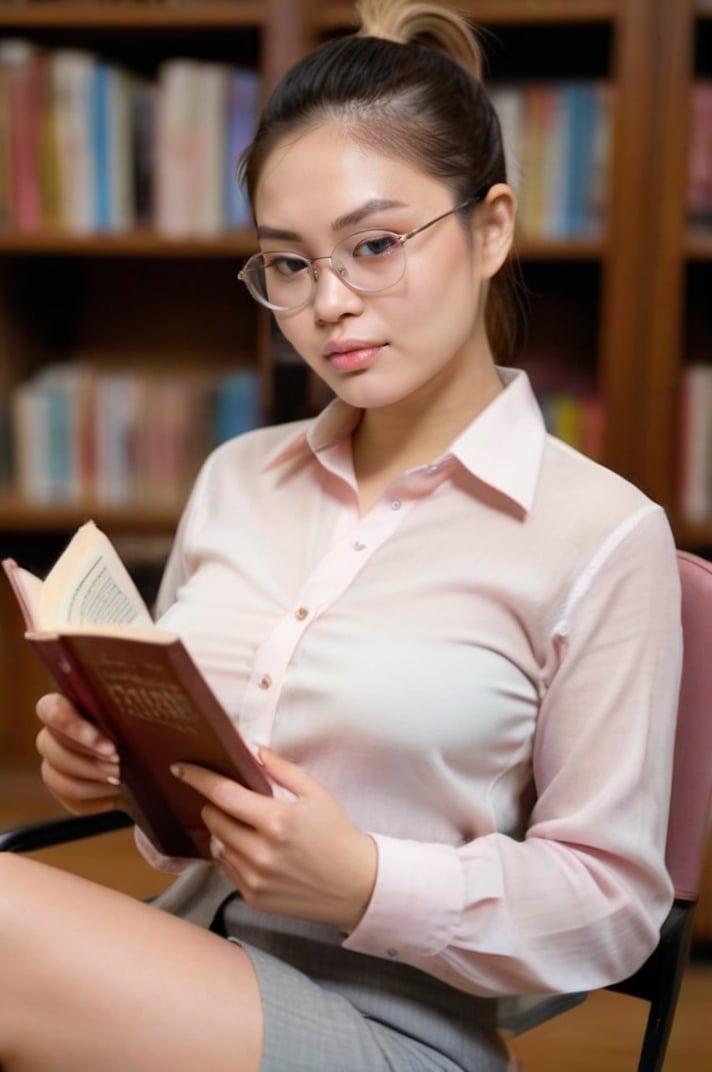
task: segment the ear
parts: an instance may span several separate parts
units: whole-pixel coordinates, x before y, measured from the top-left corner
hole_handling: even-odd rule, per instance
[[[497,183],[491,187],[484,201],[478,206],[474,218],[476,237],[479,247],[479,266],[482,278],[487,279],[492,278],[505,262],[513,242],[517,202],[516,196],[509,185],[502,183]]]

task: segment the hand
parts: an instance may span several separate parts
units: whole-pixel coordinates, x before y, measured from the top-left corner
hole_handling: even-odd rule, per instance
[[[286,801],[258,794],[229,779],[192,764],[179,764],[172,772],[209,800],[201,814],[212,836],[215,858],[249,905],[263,911],[329,924],[347,932],[354,928],[365,911],[373,889],[377,867],[377,848],[372,838],[357,829],[331,794],[300,768],[264,748],[260,754],[268,775],[293,793],[297,799]]]
[[[118,789],[120,778],[118,757],[114,745],[91,723],[83,717],[66,697],[55,693],[42,696],[35,707],[43,726],[36,740],[37,749],[42,757],[41,775],[45,784],[54,797],[69,811],[75,814],[89,814],[123,807]]]

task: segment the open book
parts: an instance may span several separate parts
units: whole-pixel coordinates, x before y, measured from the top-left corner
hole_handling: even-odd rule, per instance
[[[109,538],[90,521],[80,528],[43,581],[8,558],[2,562],[25,619],[26,636],[63,693],[113,741],[119,754],[125,809],[164,855],[182,857],[209,856],[209,837],[199,814],[205,799],[169,773],[171,764],[181,761],[197,763],[224,774],[261,793],[272,793],[263,771],[178,637],[157,628],[142,598]]]

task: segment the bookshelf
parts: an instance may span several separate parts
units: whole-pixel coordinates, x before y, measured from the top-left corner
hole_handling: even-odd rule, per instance
[[[647,368],[641,384],[646,415],[641,442],[641,485],[668,508],[679,544],[693,550],[709,551],[712,546],[712,520],[692,523],[683,516],[680,507],[681,462],[680,453],[680,388],[685,365],[694,348],[695,360],[712,361],[712,325],[709,296],[712,291],[712,225],[689,225],[686,211],[690,152],[692,91],[699,78],[712,79],[712,2],[708,0],[667,0],[661,6],[660,50],[657,59],[657,98],[659,151],[651,175],[654,209],[651,213],[648,247],[651,251],[649,277],[649,316],[646,336]],[[694,340],[690,336],[692,323],[701,325]]]
[[[667,165],[680,154],[660,147],[662,136],[674,151],[683,135],[675,108],[689,93],[688,49],[696,26],[712,18],[711,0],[596,0],[461,0],[458,4],[484,32],[489,81],[594,78],[610,85],[612,96],[607,225],[597,235],[551,238],[521,235],[517,245],[531,299],[531,351],[551,353],[594,386],[605,406],[604,461],[669,504],[673,488],[661,480],[672,444],[672,411],[660,392],[674,389],[679,349],[662,341],[678,333],[684,315],[681,285],[677,313],[668,300],[674,273],[689,262],[706,271],[712,246],[709,235],[700,234],[683,241],[684,225],[668,202],[682,191],[683,176]],[[170,369],[204,361],[226,369],[245,362],[258,369],[263,411],[269,415],[274,401],[274,364],[270,325],[234,280],[240,260],[253,246],[249,230],[200,238],[167,238],[146,227],[112,235],[0,232],[0,394],[47,363],[76,351],[88,352],[98,368],[109,367],[125,352],[141,367]],[[155,70],[161,60],[178,54],[238,62],[258,69],[265,89],[311,43],[352,26],[353,6],[340,0],[199,0],[180,2],[90,1],[0,3],[0,39],[24,38],[46,48],[88,48],[142,72]],[[179,507],[99,507],[90,502],[45,506],[24,502],[10,491],[0,496],[0,551],[18,555],[30,547],[50,559],[56,547],[90,512],[112,535],[171,532]],[[32,755],[29,735],[8,744],[6,714],[28,710],[30,665],[13,645],[18,623],[0,598],[0,665],[21,667],[0,711],[0,754]],[[655,253],[661,234],[672,232],[681,250],[673,266]],[[684,534],[695,544],[701,533]]]

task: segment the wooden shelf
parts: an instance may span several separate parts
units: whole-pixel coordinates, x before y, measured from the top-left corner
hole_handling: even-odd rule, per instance
[[[608,22],[618,14],[620,7],[618,0],[460,0],[457,8],[479,23],[508,24],[544,23],[548,22],[575,23]],[[314,15],[315,25],[322,30],[349,28],[354,25],[354,4],[349,0],[333,0],[327,3],[320,3]]]
[[[172,238],[146,230],[113,235],[94,234],[78,235],[65,232],[0,233],[0,256],[42,256],[131,257],[234,257],[245,256],[256,249],[256,236],[250,231],[224,235],[213,238]],[[597,260],[605,254],[606,242],[599,238],[535,238],[523,235],[517,239],[518,256],[524,260]]]
[[[92,2],[29,2],[20,3],[0,3],[0,29],[107,29],[135,30],[180,28],[191,29],[214,29],[234,27],[258,27],[265,24],[269,5],[262,0],[211,0],[189,3],[150,3],[133,0],[116,0],[110,3]]]
[[[0,495],[0,530],[4,532],[36,532],[71,531],[91,517],[100,527],[113,532],[138,532],[149,533],[174,532],[183,504],[161,506],[140,504],[113,507],[88,501],[79,503],[41,505],[28,502],[15,495],[7,493]]]
[[[24,234],[8,232],[0,233],[0,255],[23,256],[79,256],[102,257],[224,257],[243,256],[254,251],[257,241],[251,232],[237,232],[213,238],[172,238],[147,230],[112,235],[94,234],[80,235],[63,232],[50,232],[42,231]]]

